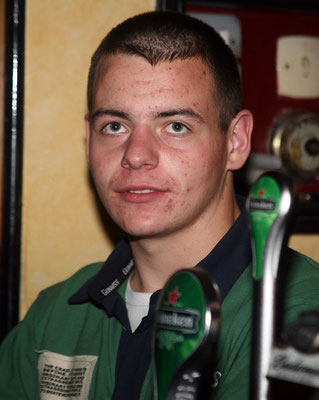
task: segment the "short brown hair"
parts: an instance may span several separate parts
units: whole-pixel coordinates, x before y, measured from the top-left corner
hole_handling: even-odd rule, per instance
[[[213,97],[215,103],[219,108],[219,125],[222,131],[226,131],[232,119],[241,109],[242,96],[240,78],[235,57],[220,35],[210,26],[195,18],[181,13],[156,11],[138,15],[128,19],[113,29],[102,41],[92,57],[88,78],[87,95],[89,118],[93,113],[93,101],[99,68],[106,56],[120,54],[136,55],[145,58],[152,66],[162,62],[199,57],[208,65],[213,77],[214,86]]]

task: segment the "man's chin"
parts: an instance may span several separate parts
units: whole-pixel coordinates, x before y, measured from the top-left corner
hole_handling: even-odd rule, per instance
[[[129,239],[133,241],[145,239],[149,239],[159,237],[164,234],[163,229],[158,228],[160,227],[146,226],[148,227],[127,227],[125,230]]]
[[[126,233],[128,237],[134,239],[134,240],[146,238],[150,238],[159,235],[165,227],[161,226],[160,221],[152,215],[143,214],[145,215],[138,214],[132,215],[131,213],[129,216],[125,215],[120,216],[116,214],[114,220],[119,227]]]
[[[143,240],[159,237],[160,235],[161,234],[156,231],[141,231],[137,232],[136,231],[132,232],[127,232],[127,235],[130,241],[134,241]]]

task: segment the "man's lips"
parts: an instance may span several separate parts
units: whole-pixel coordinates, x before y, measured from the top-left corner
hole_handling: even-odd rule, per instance
[[[162,188],[151,185],[127,185],[116,189],[117,192],[121,193],[130,192],[138,193],[157,192],[166,192],[167,190]]]
[[[150,202],[155,200],[163,196],[167,191],[157,187],[151,186],[139,186],[132,185],[123,187],[118,190],[117,191],[124,200],[130,202],[137,203]]]

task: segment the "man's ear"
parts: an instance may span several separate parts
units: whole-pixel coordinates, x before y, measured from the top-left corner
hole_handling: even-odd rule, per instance
[[[88,113],[87,115],[86,113],[85,117],[86,133],[86,158],[89,165],[90,163],[90,148],[91,130],[91,126]]]
[[[250,153],[251,147],[251,135],[253,128],[253,116],[249,110],[242,110],[234,117],[230,125],[229,129],[227,133],[228,137],[228,155],[227,166],[228,170],[236,170],[242,167],[246,161]]]

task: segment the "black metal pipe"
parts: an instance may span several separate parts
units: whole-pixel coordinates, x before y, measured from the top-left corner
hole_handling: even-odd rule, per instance
[[[5,37],[6,43],[5,64],[4,107],[3,187],[2,192],[3,197],[2,220],[2,240],[0,294],[0,341],[15,326],[19,318],[21,242],[22,190],[23,131],[24,73],[24,50],[25,0],[6,0],[6,32]]]
[[[184,13],[185,11],[186,5],[186,1],[184,0],[157,0],[156,5],[156,10],[159,11],[174,11]]]

